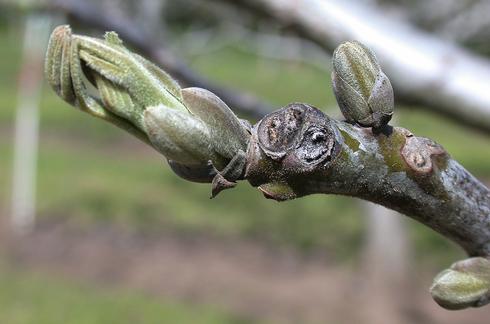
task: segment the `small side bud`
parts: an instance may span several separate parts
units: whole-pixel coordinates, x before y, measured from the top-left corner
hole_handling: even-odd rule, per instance
[[[480,257],[475,257],[454,263],[450,268],[443,271],[435,278],[431,289],[431,293],[434,300],[441,306],[447,309],[454,310],[463,309],[469,307],[480,307],[490,302],[490,260]]]
[[[388,78],[383,72],[374,54],[366,47],[358,42],[354,41],[342,43],[334,52],[333,57],[333,68],[332,77],[333,89],[340,108],[344,116],[348,121],[353,122],[365,127],[381,128],[391,120],[394,108],[394,98],[392,86]]]

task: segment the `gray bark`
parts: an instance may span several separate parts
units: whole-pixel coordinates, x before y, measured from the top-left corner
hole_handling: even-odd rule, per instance
[[[332,120],[316,109],[304,104],[293,104],[265,117],[254,127],[249,147],[245,178],[253,185],[259,187],[269,199],[284,200],[316,193],[339,194],[358,197],[398,211],[417,220],[459,244],[471,256],[490,256],[490,191],[479,181],[448,155],[442,147],[431,140],[415,136],[404,128],[387,128],[377,135],[371,130]]]

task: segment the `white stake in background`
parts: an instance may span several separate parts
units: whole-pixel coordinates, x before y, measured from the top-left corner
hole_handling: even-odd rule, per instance
[[[36,175],[39,117],[38,109],[40,98],[40,93],[42,87],[44,56],[51,27],[51,19],[47,14],[31,13],[25,19],[22,67],[19,74],[18,89],[18,105],[16,114],[14,148],[11,221],[13,232],[19,236],[30,231],[33,227],[35,219],[36,191]]]

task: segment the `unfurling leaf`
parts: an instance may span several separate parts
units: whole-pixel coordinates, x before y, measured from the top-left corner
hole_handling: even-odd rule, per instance
[[[229,162],[244,158],[242,152],[246,151],[250,135],[244,125],[226,105],[215,95],[207,90],[196,88],[183,89],[165,72],[149,61],[125,48],[122,41],[115,32],[106,32],[104,39],[100,39],[72,34],[70,26],[58,26],[52,33],[46,54],[45,73],[49,83],[59,96],[72,105],[92,115],[110,122],[130,132],[151,145],[166,157],[178,174],[191,180],[211,182],[219,170],[224,170]],[[229,180],[234,182],[244,171],[227,168],[225,173],[229,175]],[[244,163],[233,163],[242,169]]]

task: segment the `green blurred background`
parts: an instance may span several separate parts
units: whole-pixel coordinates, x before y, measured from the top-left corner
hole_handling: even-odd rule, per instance
[[[210,186],[186,182],[173,174],[159,154],[119,129],[81,113],[62,101],[45,85],[42,92],[40,107],[40,134],[37,181],[37,224],[34,233],[23,239],[26,243],[5,243],[0,250],[0,323],[215,323],[282,322],[281,317],[262,312],[247,314],[247,310],[231,307],[184,293],[168,293],[164,290],[135,289],[117,280],[118,269],[113,269],[114,280],[78,274],[63,265],[64,257],[52,258],[28,254],[29,244],[45,242],[35,236],[51,235],[50,228],[77,234],[57,236],[76,243],[60,241],[51,244],[58,246],[77,244],[89,233],[88,240],[96,233],[142,239],[150,242],[164,236],[186,240],[212,241],[214,246],[250,245],[266,250],[272,261],[276,254],[292,255],[296,262],[315,262],[351,275],[353,283],[357,282],[365,238],[364,207],[355,199],[336,196],[316,195],[281,203],[264,199],[257,190],[244,183],[210,201]],[[273,60],[258,56],[232,44],[207,53],[189,56],[185,53],[177,53],[194,69],[214,81],[259,96],[278,108],[296,100],[313,104],[333,116],[339,115],[331,89],[329,72],[304,63]],[[22,15],[13,10],[0,18],[0,198],[3,233],[7,233],[12,180],[13,133],[17,98],[17,80],[22,57]],[[419,107],[398,107],[396,113],[397,123],[418,135],[432,138],[444,146],[451,155],[477,177],[488,183],[490,178],[490,138]],[[411,248],[410,275],[414,281],[421,280],[426,286],[436,272],[464,255],[458,247],[416,222],[406,219]],[[79,27],[74,32],[82,34],[95,32]],[[105,267],[103,259],[92,267]],[[172,38],[178,46],[178,32]],[[324,63],[326,70],[331,66],[327,59]],[[193,266],[206,268],[206,263]],[[300,318],[291,322],[304,322]]]

